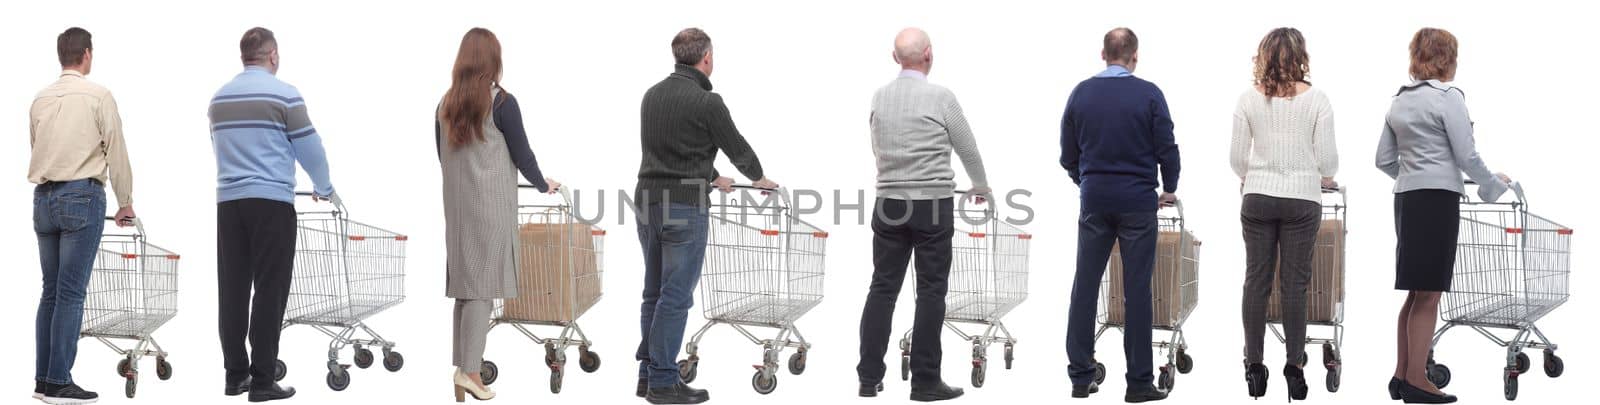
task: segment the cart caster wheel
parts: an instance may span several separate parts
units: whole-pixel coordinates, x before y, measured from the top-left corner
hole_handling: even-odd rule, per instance
[[[901,376],[903,381],[910,381],[910,359],[909,355],[902,354],[900,363],[901,365]]]
[[[553,346],[547,344],[544,348],[545,353],[544,360],[547,367],[552,367],[558,361],[557,357],[557,353]]]
[[[1528,372],[1531,368],[1531,361],[1528,355],[1523,352],[1518,352],[1515,357],[1515,369],[1518,374],[1523,374]]]
[[[776,375],[767,376],[763,371],[758,370],[752,377],[752,386],[757,393],[765,395],[774,392],[777,386],[777,379]]]
[[[1176,366],[1177,371],[1182,374],[1187,374],[1191,372],[1193,368],[1193,359],[1189,354],[1180,351],[1177,357]]]
[[[130,399],[135,397],[137,389],[137,376],[131,376],[126,378],[125,387],[125,396]]]
[[[1337,352],[1331,343],[1324,343],[1322,346],[1322,359],[1324,365],[1332,365],[1341,361]]]
[[[559,368],[552,370],[550,381],[549,387],[552,394],[560,394],[563,384],[564,376],[564,370]]]
[[[580,369],[586,373],[593,373],[599,370],[601,363],[600,356],[594,352],[586,350],[580,350],[580,356],[579,360]]]
[[[383,363],[384,367],[387,371],[394,372],[401,370],[404,364],[404,358],[400,353],[391,351],[384,354]]]
[[[165,381],[170,379],[172,376],[172,365],[163,357],[157,357],[157,366],[156,370],[158,379]]]
[[[1302,351],[1296,359],[1296,361],[1299,367],[1304,368],[1309,362],[1309,356],[1306,352]]]
[[[1564,364],[1562,359],[1551,351],[1545,351],[1543,366],[1544,371],[1548,377],[1553,378],[1560,377],[1564,371]]]
[[[1005,369],[1009,370],[1012,369],[1014,358],[1014,345],[1007,344],[1004,349],[1004,358]]]
[[[484,360],[481,364],[480,377],[484,385],[487,386],[493,384],[498,378],[498,374],[499,372],[498,367],[493,361]]]
[[[1107,375],[1107,369],[1105,365],[1100,362],[1096,362],[1094,366],[1094,380],[1097,385],[1103,383]]]
[[[1450,383],[1451,377],[1451,371],[1447,366],[1441,363],[1435,363],[1428,369],[1428,377],[1429,381],[1439,388],[1444,388]]]
[[[697,361],[684,360],[680,360],[677,365],[678,365],[680,377],[684,383],[691,383],[697,378]]]
[[[326,376],[326,382],[329,388],[335,391],[342,391],[349,387],[351,381],[350,374],[342,369],[341,371],[337,372],[330,371]]]
[[[117,367],[117,376],[125,378],[129,376],[132,371],[131,368],[131,361],[126,358],[119,360]]]
[[[362,369],[370,368],[376,358],[371,350],[363,348],[355,351],[353,361],[356,366]]]
[[[1171,391],[1175,384],[1175,376],[1170,367],[1162,367],[1158,377],[1158,388],[1164,391]]]
[[[793,375],[799,375],[803,374],[806,368],[807,358],[806,354],[802,353],[793,353],[788,361],[788,371]]]
[[[286,377],[288,370],[286,363],[280,359],[281,360],[276,360],[276,369],[274,375],[274,381],[282,381]]]
[[[1514,369],[1510,369],[1503,372],[1504,390],[1504,396],[1506,400],[1516,400],[1518,393],[1518,375]]]
[[[986,380],[986,362],[978,362],[974,364],[971,374],[971,383],[974,388],[982,388]]]
[[[1325,382],[1327,391],[1331,393],[1335,393],[1339,390],[1341,382],[1342,367],[1330,367],[1327,373]]]

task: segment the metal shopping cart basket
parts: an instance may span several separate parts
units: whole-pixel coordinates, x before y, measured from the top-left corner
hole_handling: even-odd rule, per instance
[[[1014,347],[1017,342],[1000,319],[1027,299],[1027,288],[1029,249],[1032,235],[999,218],[992,203],[985,208],[970,208],[963,203],[955,209],[958,228],[952,242],[953,260],[946,303],[945,326],[962,339],[972,344],[972,360],[971,385],[981,388],[985,382],[988,362],[987,349],[992,343],[1004,344],[1004,366],[1010,370],[1014,359]],[[908,330],[900,341],[902,380],[910,380],[910,355],[912,331]],[[983,331],[970,334],[961,328],[961,324],[976,325]]]
[[[1569,296],[1570,253],[1572,229],[1530,212],[1521,184],[1512,183],[1517,200],[1506,203],[1474,201],[1464,195],[1460,206],[1461,220],[1452,289],[1443,296],[1443,317],[1445,324],[1433,335],[1434,348],[1446,332],[1455,327],[1469,327],[1505,349],[1506,366],[1502,372],[1504,395],[1507,400],[1516,400],[1519,376],[1529,371],[1532,363],[1523,349],[1543,349],[1543,372],[1551,378],[1559,377],[1564,371],[1562,359],[1556,355],[1557,345],[1551,342],[1534,323],[1566,302]],[[1428,377],[1437,387],[1446,387],[1452,377],[1448,366],[1434,361],[1430,351]],[[1506,329],[1516,333],[1509,339],[1503,339],[1489,329]]]
[[[543,346],[545,365],[551,370],[550,391],[559,394],[563,384],[567,348],[577,346],[579,355],[579,366],[586,373],[596,372],[600,365],[600,355],[589,350],[592,344],[577,322],[578,318],[599,301],[602,295],[603,248],[604,230],[576,219],[570,194],[563,186],[559,203],[524,204],[518,207],[520,261],[517,298],[497,300],[490,327],[509,325],[535,343]],[[484,384],[492,384],[498,379],[499,369],[493,361],[484,360],[481,375]],[[543,338],[529,329],[533,326],[560,327],[558,334]]]
[[[168,354],[151,335],[175,316],[177,309],[177,281],[178,255],[149,243],[141,221],[134,218],[134,233],[129,233],[109,227],[101,240],[94,264],[84,305],[81,336],[94,338],[124,357],[117,365],[117,373],[126,379],[125,394],[129,399],[135,396],[139,375],[138,362],[144,356],[156,355],[156,375],[161,380],[169,380],[173,368],[166,358]],[[113,340],[130,340],[134,343],[125,349]],[[114,218],[106,216],[105,220],[115,222]]]
[[[828,233],[796,217],[785,190],[758,193],[765,195],[764,202],[751,195],[759,189],[739,185],[741,197],[711,204],[706,262],[699,285],[704,313],[709,322],[695,333],[685,347],[688,359],[679,361],[680,376],[684,382],[692,382],[697,374],[699,343],[708,330],[718,324],[727,324],[752,342],[763,347],[763,360],[752,378],[752,384],[757,393],[768,394],[776,390],[779,356],[785,348],[793,347],[797,350],[788,360],[788,371],[796,376],[804,372],[810,345],[800,333],[794,322],[821,302],[823,294],[824,250]],[[777,335],[770,339],[759,338],[750,331],[752,327],[779,329]]]
[[[383,354],[382,362],[385,369],[394,372],[402,368],[404,360],[400,353],[392,350],[396,344],[373,331],[364,320],[404,301],[404,271],[406,236],[351,220],[344,206],[336,201],[331,211],[300,211],[294,262],[295,268],[283,328],[295,325],[307,325],[331,338],[328,348],[326,384],[333,390],[342,391],[351,384],[347,365],[338,363],[339,352],[347,346],[354,347],[353,362],[357,367],[368,368],[376,360],[369,347],[380,347]],[[287,373],[287,365],[279,359],[275,378],[281,380]],[[364,339],[357,337],[357,331],[371,337]],[[311,196],[306,192],[296,192],[300,196]]]
[[[1322,220],[1315,243],[1313,258],[1312,278],[1307,290],[1307,330],[1306,345],[1321,345],[1323,366],[1327,371],[1324,387],[1330,392],[1337,392],[1341,384],[1345,278],[1346,249],[1345,239],[1348,232],[1346,226],[1347,192],[1343,187],[1335,189],[1324,189],[1322,193]],[[1268,300],[1267,320],[1269,329],[1281,344],[1286,338],[1279,328],[1283,321],[1280,303],[1280,284],[1274,283],[1271,295]],[[1302,368],[1309,363],[1309,355],[1302,351],[1302,356],[1296,360]],[[1328,333],[1325,337],[1314,334],[1314,327],[1324,329]]]
[[[1153,347],[1166,353],[1167,363],[1159,368],[1158,387],[1164,390],[1172,390],[1177,372],[1186,374],[1192,370],[1194,360],[1186,353],[1187,345],[1183,330],[1183,325],[1198,303],[1198,274],[1200,242],[1186,226],[1183,204],[1179,201],[1161,211],[1172,211],[1175,215],[1158,214],[1159,230],[1152,286],[1153,330],[1170,333],[1168,339],[1152,341]],[[1101,325],[1096,334],[1096,341],[1109,329],[1115,328],[1120,330],[1125,326],[1123,273],[1120,250],[1114,246],[1102,284],[1101,301],[1098,315]],[[1094,378],[1097,384],[1103,382],[1106,375],[1106,366],[1096,360]]]

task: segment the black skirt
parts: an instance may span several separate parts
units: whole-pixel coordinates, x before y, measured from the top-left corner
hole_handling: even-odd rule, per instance
[[[1397,242],[1395,290],[1448,292],[1451,285],[1455,260],[1460,222],[1460,194],[1450,190],[1424,189],[1395,194],[1394,209]]]

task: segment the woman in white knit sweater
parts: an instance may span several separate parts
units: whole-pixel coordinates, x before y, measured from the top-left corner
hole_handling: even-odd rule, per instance
[[[1280,275],[1281,303],[1286,349],[1284,374],[1290,399],[1303,400],[1309,391],[1298,358],[1305,354],[1306,290],[1311,277],[1312,255],[1321,219],[1321,189],[1337,187],[1332,179],[1337,169],[1337,156],[1333,130],[1333,114],[1327,97],[1308,82],[1309,60],[1303,35],[1294,28],[1277,28],[1261,40],[1255,60],[1254,85],[1240,96],[1234,118],[1230,165],[1242,181],[1241,219],[1247,257],[1242,309],[1246,341],[1246,378],[1250,397],[1265,396],[1269,371],[1262,363],[1266,313],[1275,275]]]

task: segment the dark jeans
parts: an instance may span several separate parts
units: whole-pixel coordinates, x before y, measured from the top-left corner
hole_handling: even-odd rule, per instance
[[[701,274],[708,236],[708,208],[703,206],[672,203],[643,206],[638,209],[637,229],[645,264],[645,276],[640,319],[641,341],[636,352],[636,359],[640,361],[639,378],[648,378],[648,386],[652,388],[668,387],[680,383],[679,372],[676,362],[682,343],[688,312],[693,304],[693,294]]]
[[[1307,300],[1306,293],[1312,274],[1312,257],[1320,224],[1321,206],[1319,202],[1251,194],[1244,197],[1241,209],[1241,219],[1246,252],[1246,275],[1243,289],[1242,314],[1246,343],[1246,364],[1262,363],[1263,358],[1266,317],[1275,274],[1280,281],[1280,295],[1287,361],[1293,364],[1305,350]]]
[[[1125,376],[1129,387],[1149,386],[1154,379],[1152,360],[1152,280],[1158,231],[1156,211],[1126,213],[1081,213],[1079,222],[1077,264],[1070,301],[1066,344],[1069,361],[1069,376],[1073,384],[1084,385],[1093,381],[1095,359],[1094,352],[1099,287],[1114,244],[1119,244],[1124,270],[1125,319],[1123,344],[1128,369]]]
[[[54,384],[68,384],[73,382],[71,374],[77,352],[87,288],[105,223],[106,199],[103,185],[93,179],[47,183],[35,187],[33,218],[39,249],[42,274],[42,288],[36,318],[36,380]]]
[[[217,222],[218,260],[218,323],[227,383],[238,383],[250,375],[253,385],[263,387],[273,385],[281,329],[292,280],[297,232],[296,213],[292,203],[263,199],[242,199],[219,203]],[[248,337],[251,351],[246,351],[245,342]]]
[[[915,256],[916,284],[916,307],[913,323],[911,356],[912,384],[917,387],[941,382],[940,368],[942,352],[941,337],[946,306],[947,282],[952,263],[953,199],[911,201],[880,198],[877,202],[871,226],[873,231],[873,276],[860,323],[860,360],[857,367],[859,381],[864,384],[875,384],[881,382],[886,372],[884,359],[892,332],[893,316],[900,290],[906,278],[908,265]]]

